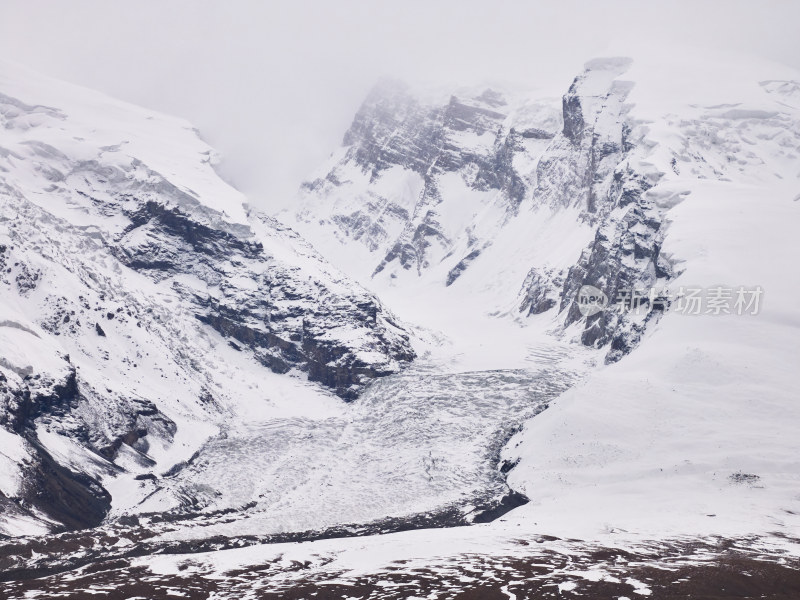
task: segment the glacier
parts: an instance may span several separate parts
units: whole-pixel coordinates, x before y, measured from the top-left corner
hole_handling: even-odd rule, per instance
[[[794,242],[800,169],[800,74],[770,63],[705,64],[680,55],[592,59],[565,90],[464,88],[431,91],[388,80],[378,84],[361,105],[339,148],[299,190],[293,208],[269,216],[216,174],[216,154],[187,123],[0,62],[0,535],[1,588],[8,597],[115,590],[131,597],[304,597],[328,588],[331,597],[453,597],[469,588],[488,597],[657,596],[677,581],[699,586],[696,571],[746,587],[729,570],[762,568],[766,580],[784,581],[800,565],[797,426],[800,421],[792,377],[798,357]],[[613,300],[626,290],[757,286],[765,292],[758,314],[679,314],[676,295],[649,300],[643,314],[614,307],[586,317],[579,308],[578,291],[589,284]]]

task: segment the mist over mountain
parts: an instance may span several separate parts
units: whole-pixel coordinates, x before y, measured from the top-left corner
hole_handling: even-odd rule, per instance
[[[794,31],[800,12],[797,3],[771,0],[754,5],[746,0],[681,0],[665,5],[624,0],[608,2],[552,1],[529,3],[505,0],[489,4],[475,0],[408,1],[373,4],[359,0],[346,0],[330,5],[313,1],[283,2],[240,0],[229,6],[206,0],[173,0],[167,4],[153,0],[110,4],[101,0],[73,0],[68,3],[4,0],[0,24],[0,49],[5,57],[47,74],[157,111],[188,119],[221,154],[224,177],[247,194],[252,204],[270,213],[290,206],[296,190],[341,141],[356,108],[379,78],[446,87],[515,85],[560,97],[587,60],[595,56],[674,55],[705,57],[756,57],[800,68],[800,48]]]
[[[91,1],[49,9],[8,4],[7,15],[30,20],[26,39],[13,32],[0,43],[15,52],[0,62],[0,593],[3,597],[238,598],[583,597],[790,598],[800,593],[799,408],[792,376],[799,363],[795,240],[800,208],[800,78],[785,21],[743,5],[701,4],[681,29],[690,8],[584,8],[568,20],[563,8],[453,5],[365,8],[351,23],[339,8],[319,7],[300,26],[301,10],[243,3],[225,11],[217,5],[114,6],[112,24]]]

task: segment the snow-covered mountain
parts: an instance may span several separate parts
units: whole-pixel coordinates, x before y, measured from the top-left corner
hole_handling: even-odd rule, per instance
[[[631,63],[629,59],[596,59],[575,79],[562,99],[516,92],[506,96],[492,89],[452,96],[444,105],[416,99],[406,87],[384,84],[376,87],[362,106],[324,175],[304,185],[294,224],[327,252],[332,237],[361,251],[358,263],[375,264],[371,277],[400,285],[415,276],[460,289],[461,278],[487,284],[486,271],[496,272],[492,287],[503,287],[507,305],[517,298],[517,312],[526,316],[557,308],[566,326],[582,318],[574,299],[582,285],[593,285],[614,299],[622,289],[663,286],[674,274],[671,263],[661,252],[663,215],[670,199],[655,200],[645,195],[665,174],[648,162],[652,144],[646,141],[647,128],[626,117],[630,107],[625,101],[634,83],[621,78]],[[581,341],[588,346],[612,345],[607,359],[616,361],[631,348],[641,333],[641,326],[604,312],[586,321]]]
[[[796,71],[744,58],[704,61],[678,56],[591,60],[556,102],[548,93],[516,99],[515,93],[458,94],[448,102],[428,105],[429,94],[379,87],[361,108],[343,144],[316,178],[302,188],[296,217],[286,217],[330,259],[366,284],[411,321],[446,330],[462,349],[475,337],[486,342],[484,364],[499,352],[507,363],[524,351],[505,324],[513,322],[533,341],[550,338],[599,349],[600,368],[580,369],[588,374],[512,438],[502,453],[510,487],[532,500],[509,515],[508,523],[555,535],[611,539],[625,531],[647,536],[744,535],[768,531],[797,540],[797,426],[800,420],[791,374],[799,360],[794,304],[798,289],[792,249],[800,196],[800,86]],[[500,153],[506,139],[533,127],[542,131],[512,146],[512,173],[502,180],[522,182],[525,191],[512,196],[507,185],[470,176]],[[594,286],[610,300],[608,308],[586,317],[577,301],[581,287]],[[474,107],[470,142],[464,142],[446,111],[463,103]],[[487,108],[480,96],[494,98],[494,126],[481,129]],[[635,289],[645,295],[639,310],[627,310],[626,295]],[[736,307],[740,296],[762,300],[754,314]],[[415,105],[427,105],[428,129],[419,127]],[[686,297],[696,290],[701,298],[696,315]],[[396,157],[395,147],[407,148],[414,161]]]
[[[589,61],[560,99],[541,91],[456,90],[450,96],[391,83],[380,83],[362,104],[341,146],[313,179],[302,186],[295,213],[283,216],[337,264],[385,298],[396,289],[451,287],[450,301],[478,298],[482,312],[517,314],[522,319],[542,313],[558,316],[559,325],[587,346],[606,348],[606,362],[616,362],[638,343],[647,323],[657,320],[674,299],[660,295],[682,270],[683,258],[663,246],[670,209],[687,197],[700,179],[780,188],[796,176],[790,168],[797,142],[795,81],[747,79],[746,75],[727,73],[720,88],[696,78],[703,68],[688,63],[661,61],[652,71],[630,76],[631,58],[605,58]],[[643,300],[648,309],[642,319],[622,311],[602,311],[584,318],[576,298],[584,285],[599,289],[611,303],[623,301],[630,290],[659,292]],[[726,71],[727,64],[709,64],[708,70]],[[671,77],[688,87],[663,83]]]
[[[189,125],[6,65],[0,69],[0,307],[0,438],[0,532],[20,538],[0,547],[0,566],[10,597],[36,591],[42,583],[63,594],[122,588],[132,596],[160,597],[187,590],[198,597],[313,596],[324,584],[333,597],[450,597],[465,588],[496,597],[630,597],[701,579],[696,568],[711,561],[742,570],[759,561],[759,581],[785,581],[800,564],[797,428],[800,418],[792,377],[799,361],[794,242],[800,195],[800,75],[783,67],[752,61],[707,62],[664,56],[592,59],[559,90],[480,88],[430,91],[384,81],[364,101],[338,150],[299,191],[296,210],[274,218],[258,213],[213,171],[214,154]],[[586,288],[609,301],[594,311],[582,301]],[[728,566],[712,575],[730,582]]]
[[[0,379],[3,446],[2,529],[6,533],[59,524],[71,527],[99,524],[112,501],[99,476],[112,479],[121,472],[166,471],[192,456],[206,438],[219,430],[237,407],[261,404],[300,414],[317,409],[305,405],[302,381],[319,382],[346,400],[354,399],[370,379],[396,372],[414,358],[407,334],[376,298],[326,263],[305,241],[274,220],[245,208],[244,197],[214,174],[213,152],[187,123],[146,111],[3,64],[0,74],[0,212],[0,294],[2,298]],[[296,374],[297,381],[272,391],[270,372]]]

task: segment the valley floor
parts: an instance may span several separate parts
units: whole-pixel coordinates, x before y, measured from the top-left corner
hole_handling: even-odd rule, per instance
[[[73,598],[156,599],[180,597],[198,599],[296,599],[313,598],[406,599],[410,598],[503,599],[590,598],[595,600],[705,598],[710,599],[759,598],[788,599],[800,596],[800,563],[798,540],[779,537],[730,538],[638,540],[622,533],[610,534],[603,540],[589,543],[580,540],[517,533],[501,523],[500,527],[489,525],[439,530],[423,530],[386,535],[252,546],[208,553],[184,553],[139,557],[134,549],[113,559],[101,555],[73,570],[55,567],[3,574],[0,593],[10,600],[29,598]]]

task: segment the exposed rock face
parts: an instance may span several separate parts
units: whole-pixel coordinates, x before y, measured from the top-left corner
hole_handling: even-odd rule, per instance
[[[308,280],[301,266],[282,265],[266,251],[258,236],[281,237],[302,248],[306,244],[294,234],[269,217],[257,214],[252,217],[257,236],[243,237],[234,230],[216,229],[197,221],[177,208],[167,208],[153,200],[126,212],[131,221],[114,247],[115,253],[123,263],[158,280],[183,275],[197,277],[218,293],[202,295],[195,288],[178,286],[197,307],[196,318],[253,351],[260,362],[275,372],[285,373],[294,368],[307,372],[310,379],[332,388],[345,399],[354,399],[367,380],[397,371],[397,361],[408,362],[414,358],[407,336],[384,310],[376,298],[355,287],[345,291],[346,283],[342,281]],[[354,351],[351,340],[340,342],[331,333],[345,328],[358,333],[370,352],[377,351],[390,359],[380,364],[365,362]],[[309,259],[323,261],[309,248],[303,248]],[[231,281],[248,281],[246,290]]]
[[[533,201],[555,207],[575,206],[581,210],[581,218],[597,226],[594,239],[563,277],[544,277],[534,269],[524,284],[520,311],[535,314],[557,306],[565,326],[583,320],[582,344],[594,347],[611,346],[605,360],[613,362],[629,352],[640,338],[647,320],[657,316],[667,308],[663,299],[655,302],[645,319],[632,319],[624,312],[607,310],[585,317],[578,308],[577,297],[581,287],[589,285],[598,288],[613,302],[634,290],[646,290],[662,286],[674,275],[671,265],[661,254],[664,210],[647,197],[647,192],[663,175],[652,171],[636,172],[630,165],[637,161],[631,155],[635,145],[631,139],[632,124],[627,120],[628,107],[623,103],[633,84],[616,79],[629,68],[629,59],[599,59],[587,63],[585,72],[576,78],[563,98],[563,131],[555,138],[538,163],[536,188],[533,193]]]
[[[422,100],[404,85],[388,81],[376,87],[365,100],[344,137],[344,146],[319,178],[303,185],[304,202],[298,214],[300,222],[319,222],[336,228],[341,236],[359,241],[378,256],[374,273],[408,271],[420,274],[449,256],[465,262],[450,272],[453,281],[471,260],[469,256],[488,240],[477,237],[470,222],[485,207],[497,206],[500,221],[515,214],[529,187],[515,160],[554,136],[561,123],[550,106],[511,106],[502,94],[489,89],[478,92],[459,92],[445,100]]]
[[[565,326],[583,318],[577,306],[577,296],[581,286],[590,285],[602,290],[613,303],[621,299],[623,305],[630,300],[628,296],[633,291],[660,290],[674,275],[673,267],[661,254],[663,235],[663,212],[645,195],[650,184],[628,173],[618,173],[620,184],[614,187],[614,217],[607,217],[598,229],[593,243],[585,250],[577,264],[569,270],[562,291],[559,311],[565,311]],[[611,344],[606,358],[607,362],[614,362],[629,352],[639,340],[646,322],[662,313],[668,307],[667,302],[661,295],[644,300],[639,310],[647,312],[644,321],[632,319],[626,312],[606,310],[585,318],[585,327],[580,341],[585,345],[599,347]]]
[[[522,298],[519,308],[520,312],[529,315],[541,314],[549,310],[558,304],[559,298],[557,290],[560,286],[561,279],[559,275],[552,270],[542,271],[534,267],[529,272],[522,286]]]
[[[587,219],[593,221],[606,215],[612,209],[613,201],[608,198],[613,181],[612,174],[630,147],[628,138],[629,126],[626,122],[627,107],[623,103],[633,83],[616,80],[629,67],[630,59],[598,59],[587,63],[585,71],[576,78],[563,98],[563,129],[544,152],[538,162],[536,184],[533,194],[534,203],[556,207],[577,206],[583,210]]]
[[[688,187],[674,182],[683,178],[728,182],[737,180],[760,185],[763,165],[771,159],[783,160],[787,148],[797,147],[799,136],[791,107],[797,107],[797,83],[789,81],[762,81],[761,87],[778,101],[775,105],[765,99],[765,106],[781,110],[751,110],[728,104],[706,106],[692,105],[680,119],[666,114],[661,125],[670,131],[653,140],[648,124],[631,118],[625,100],[633,84],[619,80],[630,62],[626,59],[597,59],[586,64],[586,71],[577,77],[563,99],[563,131],[555,137],[538,162],[536,184],[532,198],[533,204],[580,209],[579,219],[595,228],[593,238],[574,263],[554,277],[543,277],[539,268],[534,268],[524,286],[519,310],[528,314],[536,313],[542,298],[558,298],[557,306],[563,326],[582,325],[581,342],[590,347],[608,347],[606,362],[615,362],[634,348],[649,322],[658,318],[671,305],[666,289],[679,271],[665,253],[663,247],[668,211],[686,196]],[[585,284],[600,289],[616,307],[588,316],[582,315],[575,298]],[[635,292],[645,295],[638,299],[640,312],[626,310]],[[771,140],[756,152],[746,151],[754,139]]]
[[[80,400],[76,371],[67,364],[59,377],[28,375],[20,381],[11,381],[0,371],[0,426],[19,435],[29,457],[20,472],[22,480],[18,495],[9,498],[0,491],[0,511],[10,516],[28,515],[32,512],[44,515],[67,528],[81,528],[99,525],[109,511],[111,498],[95,477],[73,470],[58,463],[39,441],[36,431],[36,420],[43,417],[70,420],[67,416]]]
[[[440,107],[430,109],[420,104],[401,83],[385,82],[372,90],[357,113],[351,126],[344,136],[343,145],[352,147],[349,153],[357,164],[369,172],[372,179],[377,178],[382,171],[396,165],[400,165],[420,174],[424,175],[439,154],[443,145],[442,112]],[[408,137],[394,135],[398,127],[409,133]],[[312,186],[319,182],[311,182]]]
[[[24,502],[47,516],[67,529],[82,529],[99,525],[108,514],[111,504],[111,496],[96,479],[83,473],[73,471],[60,464],[40,445],[34,443],[36,462],[25,470]]]
[[[526,317],[556,309],[563,328],[582,322],[581,343],[591,347],[611,346],[607,360],[616,360],[632,348],[645,326],[620,312],[608,311],[585,318],[574,301],[582,285],[596,286],[613,301],[624,291],[663,285],[674,273],[661,252],[665,209],[647,196],[664,174],[642,161],[651,145],[642,126],[630,119],[626,99],[634,84],[621,79],[632,62],[624,57],[590,60],[558,103],[544,99],[509,100],[499,92],[452,96],[446,104],[426,103],[401,84],[380,85],[366,99],[345,136],[343,148],[323,170],[325,175],[304,186],[299,217],[300,223],[317,219],[321,233],[307,231],[314,240],[331,232],[344,243],[356,240],[380,257],[372,277],[388,272],[392,279],[408,271],[421,275],[438,266],[444,286],[453,286],[475,263],[496,261],[498,270],[509,260],[522,260],[513,255],[498,258],[492,246],[541,246],[545,241],[522,238],[513,223],[533,213],[574,215],[574,229],[590,228],[592,240],[588,246],[571,246],[567,260],[539,249],[540,263],[526,264],[517,307]],[[492,199],[473,201],[470,194],[493,193]]]

